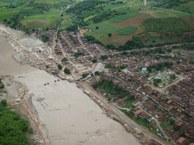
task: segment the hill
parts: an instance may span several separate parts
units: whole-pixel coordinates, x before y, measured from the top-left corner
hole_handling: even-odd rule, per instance
[[[194,37],[194,10],[193,12],[194,2],[190,0],[164,0],[162,1],[148,0],[146,7],[142,0],[84,0],[85,1],[77,0],[49,0],[45,1],[41,0],[17,0],[13,2],[9,0],[2,0],[0,3],[0,8],[1,12],[0,17],[0,21],[13,28],[22,30],[29,33],[56,29],[60,22],[61,30],[76,31],[78,27],[85,30],[85,35],[93,38],[97,42],[101,43],[108,46],[108,48],[115,49],[130,49],[130,45],[132,47],[154,46],[192,41]]]

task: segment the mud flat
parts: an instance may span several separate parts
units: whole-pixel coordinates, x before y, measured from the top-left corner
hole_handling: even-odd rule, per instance
[[[43,71],[34,71],[23,76],[15,79],[20,82],[21,82],[29,88],[29,93],[33,95],[32,101],[38,113],[39,118],[41,123],[48,133],[48,138],[50,139],[51,145],[60,145],[64,144],[73,145],[109,145],[129,145],[127,144],[136,145],[140,145],[133,136],[127,133],[120,124],[108,118],[102,111],[88,96],[84,94],[82,90],[78,89],[75,84],[60,80]]]
[[[125,131],[123,127],[118,123],[108,118],[103,112],[98,105],[93,102],[83,91],[77,88],[76,84],[61,80],[49,74],[44,71],[33,68],[25,65],[21,65],[16,62],[11,56],[15,53],[11,47],[5,37],[0,36],[0,75],[9,75],[13,76],[14,81],[20,82],[28,89],[28,93],[32,98],[31,103],[32,107],[31,109],[35,112],[40,123],[41,128],[46,134],[51,145],[140,145],[140,144],[135,137]]]
[[[13,59],[13,54],[15,53],[12,47],[9,43],[7,39],[4,37],[0,35],[0,75],[16,75],[21,74],[23,73],[32,71],[34,69],[31,67],[26,65],[22,65],[17,62]]]

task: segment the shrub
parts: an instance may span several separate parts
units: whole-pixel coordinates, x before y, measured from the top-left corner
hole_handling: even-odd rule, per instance
[[[70,73],[71,75],[71,72],[69,68],[65,68],[64,71],[64,73],[69,75]]]

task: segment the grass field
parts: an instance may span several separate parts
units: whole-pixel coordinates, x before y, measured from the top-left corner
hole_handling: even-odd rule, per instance
[[[136,37],[141,38],[145,38],[143,43],[151,45],[152,42],[157,42],[161,44],[170,43],[166,38],[159,35],[155,33],[174,33],[181,32],[184,36],[185,32],[193,31],[194,6],[194,2],[184,2],[180,0],[173,1],[167,0],[157,2],[153,0],[148,1],[148,5],[145,7],[142,0],[122,0],[118,1],[110,0],[36,0],[32,1],[26,0],[1,0],[0,5],[0,21],[13,28],[25,30],[29,32],[34,32],[29,30],[33,29],[37,31],[44,31],[45,29],[56,29],[56,26],[59,21],[63,6],[64,7],[69,7],[65,11],[61,24],[61,29],[65,29],[75,31],[78,25],[82,28],[88,28],[91,30],[85,35],[90,35],[105,45],[111,44],[116,46],[123,45],[129,41],[133,41],[132,38]],[[176,41],[182,41],[182,37],[176,35],[173,39]],[[149,33],[150,38],[148,39],[147,33]],[[149,32],[155,32],[154,35]],[[161,35],[165,36],[165,34]]]
[[[46,29],[44,28],[51,29],[55,29],[60,17],[62,11],[62,7],[64,7],[64,6],[72,3],[72,1],[68,0],[36,0],[32,1],[26,0],[17,0],[13,1],[9,0],[2,0],[0,3],[0,12],[1,10],[0,17],[0,22],[5,22],[5,24],[13,28],[18,28],[29,32],[29,30],[33,29],[37,31],[42,31]],[[62,21],[62,28],[66,28],[72,25],[72,19],[69,14],[65,14]]]
[[[131,40],[133,36],[134,36],[147,39],[144,45],[151,45],[154,41],[155,45],[160,45],[173,43],[182,40],[176,36],[173,39],[173,41],[169,40],[168,41],[169,37],[161,37],[160,34],[149,34],[150,38],[148,40],[146,35],[142,34],[140,36],[137,34],[142,33],[156,32],[159,33],[182,33],[192,31],[192,26],[188,25],[188,21],[183,21],[185,20],[181,18],[185,18],[192,17],[192,14],[185,10],[180,11],[179,9],[185,5],[180,5],[174,8],[156,7],[149,7],[145,8],[142,4],[142,1],[138,0],[134,0],[130,1],[124,1],[125,7],[121,4],[116,4],[113,6],[105,4],[107,11],[107,7],[112,11],[117,11],[117,10],[125,12],[127,13],[116,15],[113,17],[105,17],[108,19],[104,19],[99,23],[92,22],[92,18],[96,17],[96,14],[89,15],[85,20],[89,24],[88,28],[92,31],[86,34],[94,37],[102,43],[106,45],[111,44],[117,46],[125,44],[127,41]],[[156,4],[152,1],[147,4],[153,5]],[[112,34],[111,38],[106,36],[111,33]],[[163,5],[163,3],[160,4]],[[161,34],[164,35],[166,34]]]
[[[172,32],[176,33],[183,32],[191,31],[192,29],[192,27],[183,20],[180,18],[152,18],[145,20],[143,24],[145,29],[145,31],[150,32]]]
[[[188,13],[194,15],[194,2],[188,2],[190,3],[183,4],[176,8],[176,10]]]
[[[21,22],[21,24],[27,27],[34,28],[44,28],[54,26],[57,21],[58,21],[59,17],[59,16],[61,12],[60,10],[52,9],[47,13],[45,14],[33,15],[23,19]]]

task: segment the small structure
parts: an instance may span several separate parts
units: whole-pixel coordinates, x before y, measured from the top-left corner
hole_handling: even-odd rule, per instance
[[[54,50],[57,55],[62,55],[62,52],[60,48],[55,48]]]
[[[143,67],[141,70],[141,73],[144,74],[148,72],[147,67]]]
[[[147,6],[147,0],[144,0],[144,6]]]
[[[180,137],[177,141],[178,145],[189,145],[189,143],[187,139],[183,137]]]

